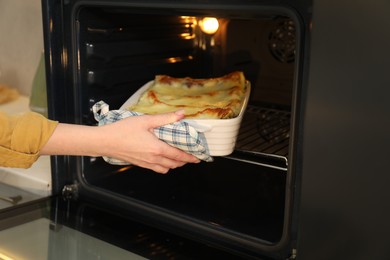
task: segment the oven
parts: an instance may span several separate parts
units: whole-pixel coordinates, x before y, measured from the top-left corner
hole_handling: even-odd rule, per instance
[[[43,12],[49,117],[62,122],[90,125],[97,125],[90,108],[101,99],[117,110],[132,94],[159,73],[179,77],[207,78],[220,76],[236,70],[243,71],[252,88],[233,154],[215,157],[214,161],[181,167],[164,176],[135,166],[117,166],[106,163],[102,158],[59,156],[52,156],[53,193],[69,201],[96,205],[154,228],[215,248],[238,258],[289,259],[314,256],[321,259],[334,259],[340,256],[362,255],[359,251],[384,252],[385,247],[380,235],[373,235],[380,225],[368,211],[360,210],[358,205],[373,210],[374,206],[369,201],[390,194],[386,189],[376,189],[367,183],[368,178],[377,187],[384,187],[389,178],[379,162],[385,162],[386,146],[378,141],[388,142],[389,110],[385,100],[389,93],[389,79],[384,71],[390,62],[383,57],[389,53],[390,36],[384,32],[390,27],[384,11],[390,4],[382,2],[375,5],[302,0],[290,1],[216,1],[187,0],[183,1],[147,1],[125,0],[103,1],[72,0],[54,1],[43,0]],[[207,32],[203,26],[204,18],[217,18],[219,26],[216,32]],[[365,217],[370,227],[359,232],[356,227]],[[389,215],[389,209],[382,208],[380,220]],[[359,249],[354,246],[360,242],[365,245]]]

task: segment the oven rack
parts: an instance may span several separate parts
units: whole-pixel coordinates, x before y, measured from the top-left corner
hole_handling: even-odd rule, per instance
[[[287,170],[288,162],[289,141],[290,133],[290,117],[291,113],[287,111],[270,108],[259,107],[255,106],[248,106],[241,124],[236,143],[235,152],[227,158],[249,162],[283,170]]]

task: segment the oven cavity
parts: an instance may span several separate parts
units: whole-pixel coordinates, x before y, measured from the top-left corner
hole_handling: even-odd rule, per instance
[[[172,170],[165,176],[132,165],[124,166],[111,165],[99,158],[83,158],[80,176],[94,200],[111,201],[111,205],[134,212],[164,228],[192,235],[212,242],[223,240],[225,245],[245,251],[265,250],[284,243],[291,230],[290,224],[294,185],[290,158],[294,145],[292,135],[297,88],[298,40],[298,30],[295,20],[282,10],[258,7],[242,10],[221,6],[220,8],[206,10],[200,7],[164,8],[118,8],[111,6],[82,6],[74,19],[74,61],[77,104],[80,104],[80,117],[83,124],[97,125],[90,110],[94,103],[103,100],[113,109],[119,109],[129,97],[158,74],[164,74],[176,77],[208,78],[221,76],[233,71],[242,71],[251,85],[251,95],[240,128],[234,152],[227,156],[214,158],[214,162],[189,165]],[[205,28],[205,23],[211,20],[214,28]]]
[[[261,164],[287,170],[289,145],[293,81],[296,51],[296,29],[292,19],[284,16],[261,17],[261,19],[229,18],[225,16],[218,18],[218,31],[211,34],[203,32],[201,26],[204,16],[196,16],[185,13],[181,15],[170,15],[161,11],[153,15],[139,11],[110,8],[83,8],[76,23],[78,34],[79,76],[80,90],[85,108],[82,114],[88,124],[96,124],[90,111],[91,105],[102,99],[113,109],[119,108],[135,91],[154,78],[156,74],[165,74],[177,77],[191,77],[198,78],[217,77],[235,70],[243,71],[252,86],[251,99],[243,120],[235,150],[241,154],[259,157]],[[232,156],[228,158],[240,159],[242,155]]]

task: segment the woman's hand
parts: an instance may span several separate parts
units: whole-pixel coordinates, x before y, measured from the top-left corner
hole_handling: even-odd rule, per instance
[[[107,156],[126,161],[136,165],[162,173],[166,173],[169,169],[173,169],[182,166],[187,163],[195,163],[200,161],[196,157],[171,146],[160,140],[154,134],[153,129],[164,125],[178,121],[184,117],[183,112],[179,111],[178,112],[158,115],[149,115],[129,117],[111,124],[105,125],[98,128],[108,137],[101,141],[106,144],[102,147],[107,148],[102,152]]]
[[[92,156],[106,156],[125,161],[138,166],[150,169],[159,173],[166,173],[170,170],[182,166],[187,163],[197,163],[200,161],[196,157],[171,146],[160,140],[154,135],[153,129],[157,127],[178,121],[184,117],[182,110],[177,112],[157,115],[148,115],[129,117],[113,123],[99,127],[67,124],[60,123],[49,140],[42,148],[40,153],[43,155],[69,155]]]

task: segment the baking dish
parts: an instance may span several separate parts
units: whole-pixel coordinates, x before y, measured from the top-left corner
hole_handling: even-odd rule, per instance
[[[203,132],[205,136],[209,150],[211,156],[225,156],[231,154],[234,149],[241,122],[247,106],[250,95],[251,85],[249,81],[246,81],[246,92],[242,103],[240,112],[237,117],[229,119],[182,119],[196,129],[199,132]],[[122,105],[120,109],[127,110],[131,106],[137,103],[142,94],[152,85],[154,81],[150,81],[140,88]]]

